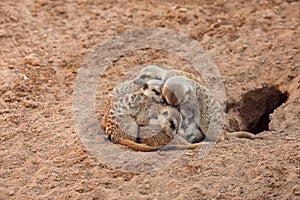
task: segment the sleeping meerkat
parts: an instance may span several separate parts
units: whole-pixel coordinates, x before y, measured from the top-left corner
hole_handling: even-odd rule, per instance
[[[152,122],[153,118],[143,120],[150,125],[138,126],[136,122],[130,118],[125,119],[123,118],[119,118],[114,115],[110,115],[108,110],[103,120],[103,125],[105,129],[106,134],[110,136],[112,142],[126,146],[131,149],[138,151],[146,152],[160,150],[178,150],[191,149],[198,148],[202,143],[192,144],[188,143],[185,139],[180,136],[176,134],[180,128],[182,119],[181,115],[178,110],[170,106],[164,106],[153,109],[160,112],[154,114],[156,122]],[[119,128],[120,124],[119,120],[123,120],[122,125],[126,122],[125,127]],[[106,105],[106,109],[110,109],[109,108],[111,104]]]
[[[180,112],[176,109],[170,106],[164,106],[160,108],[157,114],[157,124],[152,124],[148,126],[141,126],[140,129],[139,138],[140,136],[140,142],[149,146],[161,147],[167,145],[176,135],[181,125],[182,119]]]
[[[140,86],[137,86],[130,81],[126,81],[117,85],[112,92],[112,93],[105,106],[105,113],[102,120],[102,127],[104,127],[106,134],[111,141],[115,143],[119,143],[124,139],[143,143],[151,145],[151,139],[139,136],[140,133],[147,132],[149,133],[150,129],[158,129],[154,126],[160,126],[162,130],[160,135],[167,135],[169,139],[161,139],[167,142],[161,142],[160,146],[170,141],[171,135],[174,135],[177,131],[178,123],[181,123],[181,115],[175,108],[169,107],[164,108],[163,104],[159,104],[153,99],[160,101],[155,93],[149,92],[146,97],[140,90]],[[159,136],[154,136],[158,140]],[[161,93],[159,98],[162,98]],[[156,83],[155,79],[153,83]],[[153,86],[149,86],[149,89]]]
[[[117,85],[112,92],[105,106],[105,113],[102,120],[102,125],[105,129],[105,132],[112,141],[118,143],[118,138],[126,138],[130,140],[136,141],[138,137],[138,126],[140,125],[147,124],[150,119],[152,111],[148,110],[157,102],[137,91],[141,88],[131,82],[133,81],[126,81]],[[127,131],[119,132],[115,132],[109,127],[114,123],[118,123],[118,126]],[[128,134],[124,133],[128,131]]]
[[[111,133],[112,141],[119,144],[125,145],[130,148],[139,151],[153,151],[158,150],[168,144],[175,136],[181,124],[182,117],[180,113],[174,108],[169,106],[165,106],[158,110],[157,117],[157,124],[153,124],[142,126],[137,126],[135,122],[134,124],[129,126],[137,127],[138,133],[139,138],[138,139],[140,143],[136,143],[137,139],[129,136],[134,135],[128,132],[133,130],[135,135],[136,130],[131,128],[131,130],[118,127],[120,122],[114,121],[119,118],[112,117],[107,119],[107,124],[105,124],[106,132]],[[126,122],[130,122],[127,119]]]
[[[183,119],[181,128],[182,128],[184,132],[184,136],[187,141],[191,143],[195,143],[199,142],[205,138],[198,124],[200,117],[200,112],[197,98],[195,94],[194,90],[190,84],[188,79],[182,76],[174,76],[168,79],[167,79],[162,89],[162,94],[168,104],[175,107],[178,107]]]
[[[177,133],[181,125],[182,118],[180,112],[176,109],[170,106],[164,106],[159,110],[157,124],[148,125],[144,126],[139,126],[139,143],[126,136],[129,133],[124,133],[124,129],[118,128],[118,123],[113,120],[109,121],[109,126],[107,126],[110,130],[114,132],[114,138],[113,142],[126,146],[131,149],[138,151],[146,152],[160,150],[175,150],[194,149],[199,147],[203,144],[200,143],[196,144],[192,144],[188,143],[185,139],[177,135]]]
[[[160,102],[159,98],[151,96],[157,92],[150,92],[145,95],[135,91],[140,91],[141,86],[133,82],[135,81],[130,81],[130,84],[120,84],[124,87],[118,87],[114,89],[113,95],[109,98],[105,108],[104,116],[102,119],[102,125],[105,129],[106,134],[111,138],[113,142],[125,145],[132,149],[139,151],[153,151],[161,149],[164,141],[168,141],[172,138],[169,137],[158,123],[158,116],[151,111],[150,109],[159,110],[160,104],[157,108],[153,101]],[[216,122],[218,127],[223,127],[222,117],[220,117],[220,111],[213,97],[205,86],[193,78],[190,78],[190,84],[194,90],[199,102],[200,117],[199,124],[204,135],[211,140],[216,141],[217,139],[213,129],[209,131],[211,121]],[[177,134],[166,147],[173,147],[169,149],[191,149],[199,147],[202,144],[190,144]],[[224,134],[224,138],[233,136],[237,137],[241,136],[246,138],[255,139],[251,133],[247,134],[243,133],[244,134],[234,134],[228,133]],[[153,80],[147,79],[149,92],[153,84],[156,85],[155,88],[160,88],[156,86],[161,84],[160,80],[156,79]],[[148,144],[139,144],[134,141],[141,140]],[[143,137],[143,135],[148,135],[153,134],[148,137]],[[124,125],[126,127],[119,128]],[[163,148],[164,150],[168,150],[167,148]],[[189,77],[184,75],[182,76]]]
[[[195,109],[198,105],[197,99],[192,88],[185,77],[180,77],[180,80],[177,80],[178,76],[175,76],[170,78],[176,84],[172,84],[172,87],[174,87],[174,90],[185,92],[185,94],[177,95],[180,97],[186,97],[190,96],[190,99],[188,103],[184,103],[181,107],[182,107],[181,111],[183,115],[183,119],[182,128],[185,129],[180,131],[182,137],[184,137],[191,143],[196,143],[201,141],[204,137],[198,124],[197,125],[197,120],[192,120],[196,118],[192,115],[198,115],[199,113],[198,109]],[[166,102],[162,94],[162,89],[164,82],[157,80],[148,80],[141,89],[141,93],[156,101],[157,103],[161,103]],[[171,106],[178,106],[178,101],[177,103],[173,102],[172,103],[168,102]],[[174,100],[177,97],[173,97]],[[186,101],[181,99],[180,101]],[[170,94],[165,96],[170,96]],[[167,82],[170,80],[168,79]],[[186,134],[182,133],[185,132]],[[185,84],[182,83],[185,82]]]
[[[172,146],[172,149],[184,149],[188,148],[188,142],[179,136],[176,135],[181,125],[182,117],[180,113],[177,109],[170,106],[164,106],[161,104],[153,103],[153,99],[151,95],[147,97],[141,93],[139,91],[131,82],[127,81],[118,86],[114,89],[110,98],[105,107],[105,114],[103,118],[102,125],[105,129],[105,132],[109,137],[112,142],[124,145],[136,151],[153,151],[161,149],[170,143],[174,144],[173,138],[175,137],[175,147]],[[198,147],[197,145],[192,148]],[[131,93],[125,92],[130,91]]]
[[[209,130],[210,121],[218,121],[218,127],[221,126],[218,119],[220,118],[217,111],[216,107],[216,103],[212,96],[209,92],[202,79],[194,75],[194,74],[178,70],[166,70],[154,65],[150,65],[145,67],[140,71],[138,76],[133,80],[133,83],[139,85],[145,85],[149,81],[154,80],[158,80],[162,82],[166,81],[170,78],[174,76],[182,76],[188,79],[190,84],[194,90],[198,99],[200,112],[200,119],[198,125],[193,128],[196,132],[201,132],[210,140],[216,141],[218,136],[214,132],[218,128],[213,128],[215,129],[210,131]],[[200,133],[199,135],[201,137],[195,137],[195,139],[190,139],[190,141],[194,140],[195,142],[203,138]],[[145,94],[146,96],[147,89],[146,87]],[[192,129],[193,126],[189,128]],[[217,116],[213,116],[216,114]]]

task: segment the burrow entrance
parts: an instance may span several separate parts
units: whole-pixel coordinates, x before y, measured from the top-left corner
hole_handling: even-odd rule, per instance
[[[284,93],[274,87],[267,87],[269,86],[250,91],[244,94],[240,102],[236,102],[228,106],[228,114],[234,118],[236,126],[238,126],[233,129],[240,130],[244,130],[256,134],[260,133],[260,132],[269,130],[269,124],[270,122],[269,115],[274,112],[275,109],[284,103],[288,99],[288,95],[286,92]]]

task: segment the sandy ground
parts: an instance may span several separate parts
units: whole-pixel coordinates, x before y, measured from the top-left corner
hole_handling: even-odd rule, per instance
[[[190,1],[100,1],[84,0],[70,1],[22,0],[0,1],[0,120],[1,147],[0,166],[0,199],[207,199],[300,199],[300,62],[300,2],[291,0],[251,1],[244,3],[240,1]],[[229,130],[248,130],[263,136],[263,140],[232,139],[217,144],[206,157],[200,159],[196,151],[189,150],[171,164],[157,171],[138,173],[120,171],[103,164],[88,151],[81,141],[73,116],[73,106],[72,97],[76,75],[83,62],[98,44],[125,31],[148,27],[162,27],[181,32],[198,42],[217,64],[223,77],[227,96],[227,114],[225,126]],[[180,69],[189,64],[167,53],[146,49],[120,57],[110,66],[135,66],[153,63],[169,65]],[[112,68],[105,76],[110,81],[116,81],[124,72],[118,68]],[[102,115],[101,101],[96,109],[100,120]],[[111,85],[108,81],[101,89],[109,91]]]

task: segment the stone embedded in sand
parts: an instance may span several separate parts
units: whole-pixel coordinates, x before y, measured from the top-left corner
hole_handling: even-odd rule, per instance
[[[292,190],[294,195],[299,195],[300,197],[300,185],[295,185]]]
[[[24,63],[27,64],[35,66],[37,66],[41,65],[41,61],[37,54],[30,54],[24,57]]]
[[[7,34],[5,30],[1,29],[0,30],[0,38],[6,36],[6,34]]]

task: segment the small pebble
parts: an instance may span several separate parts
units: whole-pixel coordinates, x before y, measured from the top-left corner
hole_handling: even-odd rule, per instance
[[[24,60],[25,64],[29,64],[34,66],[38,66],[41,65],[41,61],[36,54],[30,54],[26,56],[25,55]]]
[[[28,79],[28,78],[24,73],[23,78],[26,82]]]
[[[292,190],[294,195],[300,195],[300,185],[295,185]]]
[[[193,154],[195,153],[187,152],[184,154],[191,156],[195,155]]]
[[[187,12],[187,8],[179,8],[179,11],[182,12]]]
[[[5,36],[6,35],[6,31],[5,31],[2,29],[0,29],[0,38]]]

